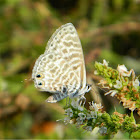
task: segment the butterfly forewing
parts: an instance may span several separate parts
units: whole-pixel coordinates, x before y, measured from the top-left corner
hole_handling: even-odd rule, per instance
[[[75,28],[74,27],[71,23],[69,23],[62,26],[58,29],[56,31],[52,36],[48,42],[47,45],[46,49],[44,54],[39,57],[36,62],[33,70],[32,77],[34,79],[35,85],[38,88],[43,91],[47,91],[55,94],[57,96],[50,97],[49,100],[51,102],[55,102],[60,100],[79,90],[81,89],[79,88],[85,88],[86,84],[86,79],[85,66],[83,57],[83,53],[80,40],[79,39],[78,35]],[[63,91],[64,88],[66,88],[66,92]]]
[[[77,76],[81,79],[79,82],[80,83],[82,82],[83,88],[86,84],[86,77],[85,66],[83,56],[83,52],[80,40],[79,39],[77,32],[73,24],[69,23],[62,26],[58,29],[56,31],[52,36],[48,42],[45,53],[51,52],[55,52],[59,54],[60,56],[64,58],[73,70]]]

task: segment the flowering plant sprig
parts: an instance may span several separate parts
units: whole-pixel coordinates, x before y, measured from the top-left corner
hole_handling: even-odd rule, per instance
[[[104,60],[103,59],[103,63],[95,62],[95,67],[96,69],[94,73],[97,75],[100,75],[104,77],[104,80],[100,81],[100,85],[104,88],[108,88],[109,90],[105,95],[109,94],[113,97],[117,97],[123,104],[124,108],[129,108],[131,111],[131,117],[126,114],[121,114],[116,111],[111,115],[110,115],[104,111],[103,112],[103,107],[101,104],[97,104],[93,102],[89,103],[89,109],[84,108],[84,107],[79,104],[79,99],[73,99],[71,103],[67,106],[65,108],[65,112],[67,116],[64,120],[65,124],[69,123],[72,124],[76,124],[77,127],[81,127],[86,130],[89,131],[93,131],[94,127],[98,128],[98,133],[102,134],[100,135],[105,135],[112,136],[118,132],[118,130],[120,130],[124,132],[128,132],[131,137],[134,138],[140,138],[140,124],[136,124],[135,118],[133,116],[133,111],[136,110],[140,116],[140,89],[138,77],[135,76],[135,72],[132,68],[129,72],[127,69],[124,65],[120,65],[115,69],[108,67],[108,63]],[[137,132],[137,137],[136,135]]]
[[[115,96],[122,102],[124,107],[127,108],[128,108],[132,111],[137,110],[138,115],[140,116],[140,83],[138,79],[139,78],[135,76],[135,73],[133,69],[132,68],[129,72],[127,69],[124,65],[118,65],[117,70],[110,67],[108,67],[108,62],[107,64],[106,60],[103,60],[103,63],[95,62],[95,67],[96,69],[94,73],[97,75],[100,75],[104,77],[104,80],[100,81],[101,86],[104,88],[108,88],[110,90],[104,95],[106,95],[110,94],[112,97]]]
[[[119,131],[117,130],[121,130],[127,132],[131,135],[132,133],[140,130],[140,124],[136,124],[132,114],[130,117],[128,115],[124,115],[117,112],[115,112],[111,115],[110,115],[101,109],[104,107],[100,104],[92,103],[94,102],[89,103],[89,109],[82,107],[78,104],[78,101],[74,100],[72,100],[71,104],[65,108],[65,111],[67,116],[64,120],[65,124],[69,124],[68,123],[72,124],[76,124],[77,127],[81,127],[86,130],[89,131],[94,131],[92,130],[96,127],[98,127],[98,133],[102,135],[113,135]]]

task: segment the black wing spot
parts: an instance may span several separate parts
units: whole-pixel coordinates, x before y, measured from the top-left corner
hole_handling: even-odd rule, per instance
[[[67,88],[65,87],[63,87],[62,92],[66,94],[67,92]]]
[[[42,85],[41,81],[39,84],[38,82],[38,85]]]
[[[63,87],[63,92],[65,93],[67,89],[65,88],[67,87]]]
[[[42,76],[39,74],[37,74],[36,77],[39,78]]]

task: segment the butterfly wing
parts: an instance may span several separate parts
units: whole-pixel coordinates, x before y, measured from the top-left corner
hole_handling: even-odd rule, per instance
[[[51,52],[55,52],[59,54],[62,58],[66,60],[69,65],[74,72],[77,77],[79,78],[77,82],[77,88],[83,87],[82,88],[84,89],[86,85],[86,74],[85,65],[84,61],[83,52],[80,40],[76,30],[72,23],[68,23],[62,26],[58,29],[56,31],[52,36],[48,42],[45,53]]]
[[[65,59],[64,59],[59,55],[55,53],[47,53],[49,54],[44,54],[39,57],[35,64],[32,74],[32,78],[34,81],[36,89],[37,88],[41,91],[47,91],[53,93],[54,95],[48,98],[47,102],[56,102],[68,96],[68,91],[72,91],[75,86],[76,82],[78,80],[75,74]]]
[[[77,90],[81,87],[85,87],[86,85],[85,64],[84,65],[83,53],[80,41],[77,33],[75,28],[74,27],[71,23],[69,23],[62,26],[58,29],[56,31],[52,36],[48,42],[45,53],[40,56],[37,60],[33,69],[32,75],[32,79],[34,79],[35,86],[40,90],[43,91],[47,91],[53,93],[54,93],[54,95],[49,97],[47,101],[50,102],[55,102],[60,100],[68,96]]]

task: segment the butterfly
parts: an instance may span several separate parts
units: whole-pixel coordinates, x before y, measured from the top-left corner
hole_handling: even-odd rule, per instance
[[[52,96],[48,97],[46,101],[51,103],[55,103],[67,97],[72,98],[85,98],[84,94],[90,90],[90,85],[86,84],[86,72],[85,65],[81,43],[76,30],[72,23],[68,23],[64,25],[63,25],[55,31],[51,38],[49,40],[47,44],[45,52],[36,60],[34,67],[32,71],[32,78],[34,82],[36,88],[40,90],[40,91],[44,91],[52,93]]]

